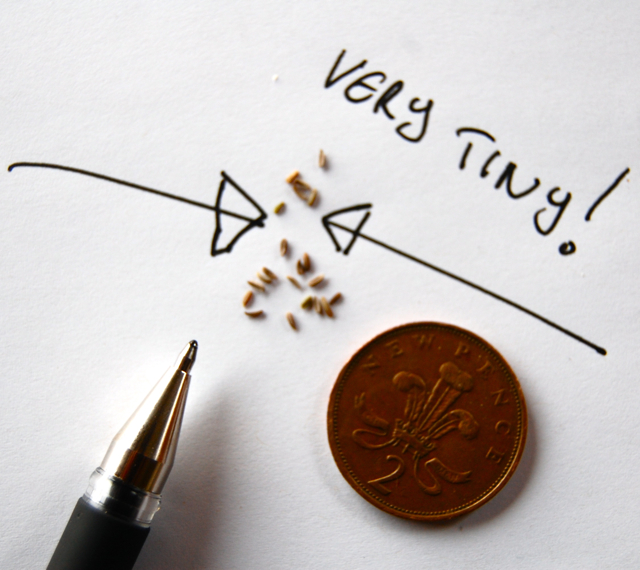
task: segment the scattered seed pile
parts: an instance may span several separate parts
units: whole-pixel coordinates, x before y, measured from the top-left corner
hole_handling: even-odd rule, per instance
[[[325,287],[328,281],[323,274],[312,276],[313,266],[310,256],[305,252],[295,263],[295,267],[298,278],[291,275],[286,275],[287,279],[292,286],[301,291],[305,291],[305,288],[320,289]],[[267,267],[264,267],[256,273],[257,279],[249,280],[247,282],[251,289],[246,292],[242,300],[242,305],[248,317],[253,318],[265,317],[266,313],[262,310],[248,310],[255,299],[255,295],[267,292],[267,287],[278,280],[278,276]],[[341,292],[336,292],[329,301],[325,296],[319,296],[307,294],[299,306],[306,311],[314,310],[318,315],[324,315],[334,319],[334,311],[332,307],[342,299]],[[306,202],[308,206],[312,207],[318,202],[318,191],[302,180],[299,171],[295,170],[285,179],[298,197]],[[285,238],[280,243],[279,250],[281,257],[287,257],[290,252],[289,244]],[[292,330],[299,330],[293,312],[286,312],[285,317]],[[327,164],[326,154],[320,149],[318,164],[320,168],[325,168]],[[275,214],[279,214],[285,212],[285,202],[280,202],[274,209]]]
[[[248,310],[255,298],[256,294],[267,292],[267,287],[277,280],[278,276],[266,266],[257,272],[257,280],[246,281],[251,288],[246,292],[242,299],[242,305],[245,309],[245,314],[252,318],[267,316],[263,310]],[[328,280],[322,273],[307,279],[307,274],[312,272],[312,263],[309,255],[305,253],[296,261],[295,265],[299,278],[289,275],[285,276],[290,284],[300,291],[304,291],[308,288],[319,288],[327,284]],[[319,296],[307,294],[300,304],[301,308],[307,310],[313,309],[318,315],[325,315],[331,318],[335,316],[332,307],[342,299],[342,293],[336,292],[329,301],[325,296]],[[288,311],[285,316],[292,329],[298,330],[294,315]],[[289,246],[287,240],[282,240],[280,247],[281,256],[286,256],[289,250]]]

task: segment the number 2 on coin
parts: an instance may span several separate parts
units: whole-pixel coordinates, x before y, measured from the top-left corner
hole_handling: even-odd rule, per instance
[[[400,478],[403,474],[405,470],[405,464],[402,458],[396,455],[388,455],[385,461],[389,461],[393,460],[398,462],[398,465],[394,471],[389,474],[379,478],[367,482],[379,492],[385,495],[389,495],[392,491],[383,485],[383,484]]]

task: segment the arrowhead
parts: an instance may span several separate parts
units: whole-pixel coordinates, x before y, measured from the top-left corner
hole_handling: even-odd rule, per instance
[[[361,204],[346,208],[340,209],[323,216],[322,221],[323,225],[336,247],[336,251],[343,251],[344,256],[348,254],[360,234],[360,231],[369,217],[371,213],[372,204]],[[341,245],[336,235],[336,230],[346,243],[346,246]],[[335,217],[340,217],[340,222],[335,221]]]
[[[254,227],[264,227],[264,221],[267,215],[261,207],[227,174],[223,171],[214,208],[215,212],[215,227],[211,250],[211,257],[224,253],[230,253],[233,247],[239,238]],[[225,230],[225,243],[220,245],[223,229]],[[222,207],[223,195],[225,203]]]

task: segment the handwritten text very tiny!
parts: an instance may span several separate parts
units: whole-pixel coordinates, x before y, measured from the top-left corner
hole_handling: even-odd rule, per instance
[[[432,99],[413,97],[402,108],[399,97],[404,88],[404,81],[398,80],[386,86],[387,76],[382,70],[353,75],[356,71],[364,69],[368,63],[366,59],[346,69],[343,60],[347,50],[342,50],[335,61],[324,83],[326,90],[348,77],[351,81],[344,87],[344,97],[352,104],[372,103],[372,111],[377,114],[380,110],[389,120],[396,121],[395,113],[400,114],[402,122],[396,126],[395,131],[404,140],[414,144],[420,142],[426,134],[430,117],[434,104]],[[522,199],[536,192],[541,186],[540,180],[536,177],[531,184],[524,188],[518,188],[514,180],[517,164],[511,161],[501,170],[492,171],[491,167],[496,159],[501,156],[501,152],[493,147],[487,155],[479,171],[479,177],[484,178],[491,176],[496,190],[504,187],[508,197],[515,200]],[[571,192],[561,190],[560,186],[554,186],[546,192],[546,205],[535,212],[533,216],[533,224],[536,231],[543,236],[550,235],[558,225],[572,198]],[[464,126],[456,129],[455,133],[465,144],[458,162],[459,169],[464,170],[475,143],[496,143],[496,138],[484,129]],[[629,173],[630,169],[626,167],[613,182],[595,201],[588,210],[585,216],[585,221],[590,221],[595,210]],[[559,246],[559,252],[563,255],[570,255],[578,249],[573,241],[566,241]]]

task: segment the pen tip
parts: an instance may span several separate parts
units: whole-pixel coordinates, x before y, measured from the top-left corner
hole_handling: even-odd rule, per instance
[[[197,341],[191,340],[185,347],[178,357],[176,361],[176,365],[178,369],[187,373],[190,371],[195,361],[198,345]]]

